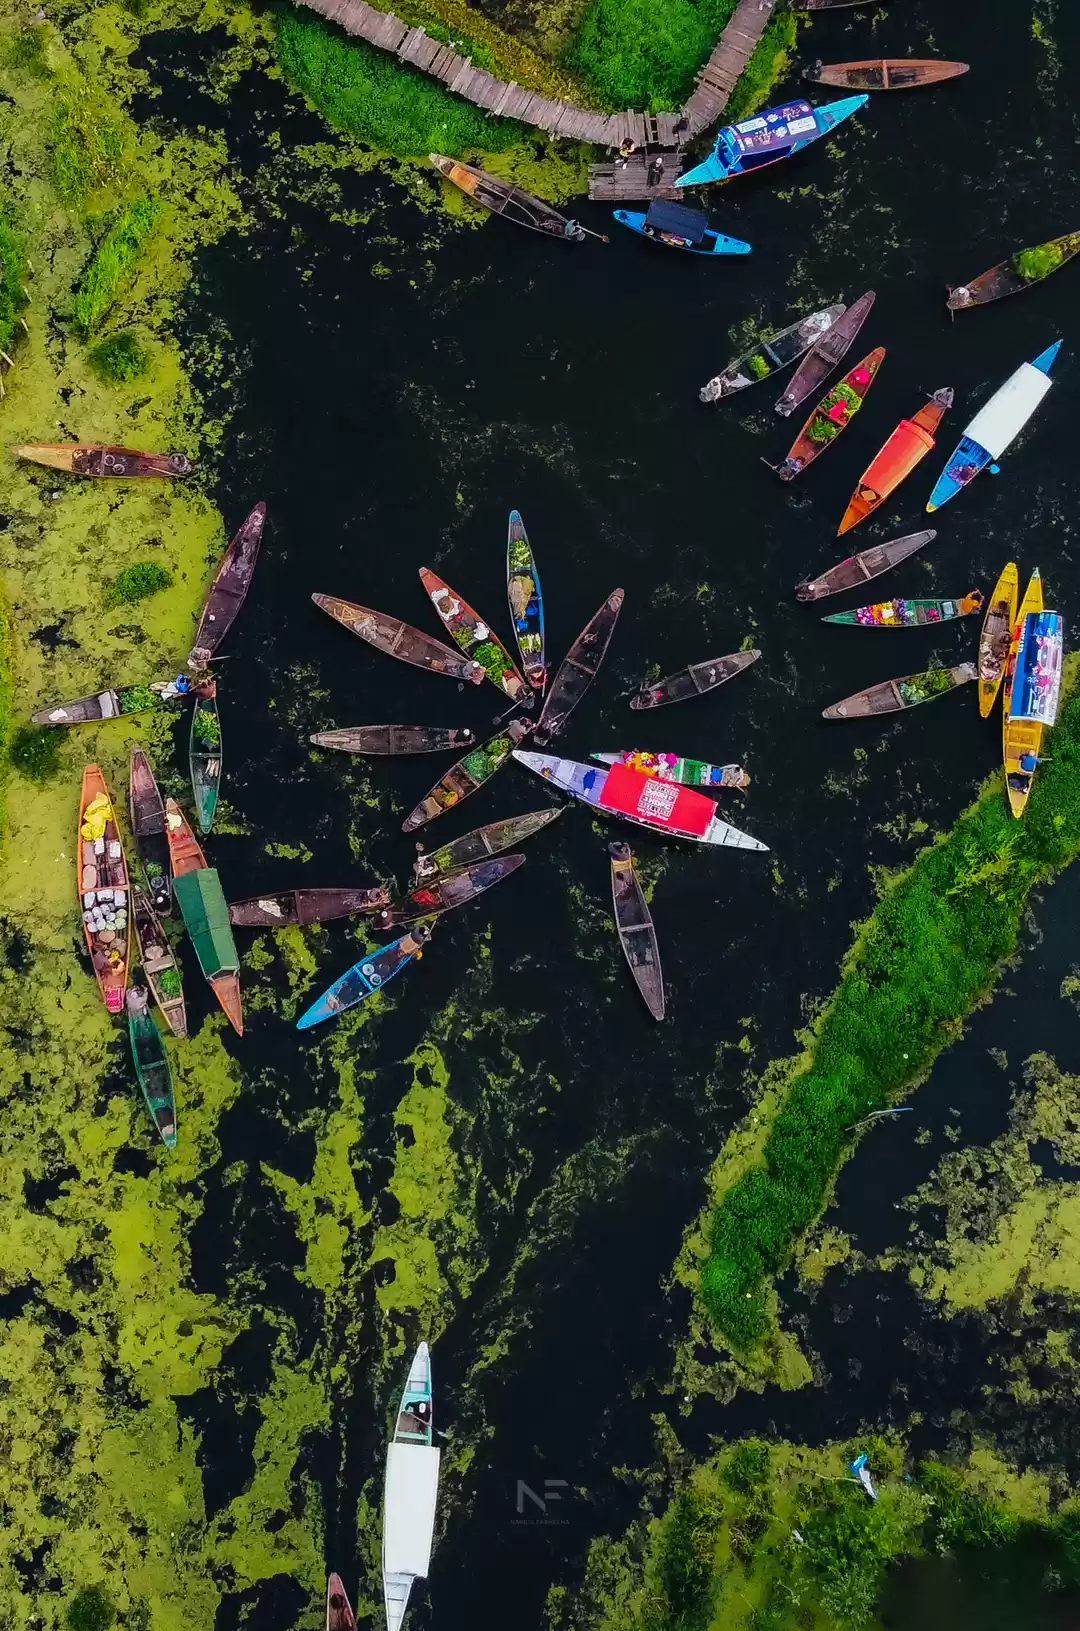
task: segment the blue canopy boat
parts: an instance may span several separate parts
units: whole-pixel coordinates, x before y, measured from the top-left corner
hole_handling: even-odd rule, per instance
[[[703,163],[677,178],[674,184],[680,188],[727,180],[735,176],[750,173],[798,152],[817,139],[829,133],[840,123],[861,108],[870,98],[863,94],[815,107],[802,99],[768,110],[720,130],[713,151]]]
[[[1059,340],[1047,348],[1032,361],[1023,363],[984,405],[969,424],[934,488],[927,506],[929,512],[936,511],[1002,455],[1031,417],[1051,387],[1049,373],[1063,342]]]
[[[700,254],[718,256],[748,254],[752,247],[746,242],[709,230],[707,214],[667,200],[653,199],[646,214],[619,209],[613,212],[615,219],[621,224],[647,238],[674,248]]]

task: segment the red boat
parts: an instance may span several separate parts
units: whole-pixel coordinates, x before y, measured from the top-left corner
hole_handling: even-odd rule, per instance
[[[944,388],[935,392],[928,402],[910,419],[902,420],[863,474],[852,496],[838,530],[838,535],[845,533],[876,510],[906,478],[935,446],[934,435],[944,414],[953,402],[953,390]]]

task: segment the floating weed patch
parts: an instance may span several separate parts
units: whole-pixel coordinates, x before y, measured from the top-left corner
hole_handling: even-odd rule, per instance
[[[80,206],[95,192],[118,184],[123,174],[123,139],[120,131],[85,89],[80,89],[55,107],[53,128],[53,157],[57,189],[66,203]]]
[[[122,331],[101,341],[90,350],[88,358],[91,368],[96,376],[105,383],[126,383],[142,376],[147,370],[150,355],[131,331]]]
[[[19,319],[28,302],[24,291],[29,269],[21,237],[8,225],[0,220],[0,349],[8,349],[12,342]]]
[[[106,608],[135,603],[171,586],[173,580],[170,572],[156,562],[137,562],[123,569],[114,581],[107,592],[104,603]]]
[[[40,784],[50,781],[59,769],[63,733],[55,729],[22,726],[14,732],[8,748],[8,757],[13,766],[26,778]]]
[[[76,291],[72,309],[72,318],[76,331],[87,337],[98,327],[128,279],[161,218],[162,206],[157,200],[143,198],[126,205],[96,250]]]

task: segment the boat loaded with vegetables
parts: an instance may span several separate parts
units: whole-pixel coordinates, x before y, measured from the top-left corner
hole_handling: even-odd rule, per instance
[[[864,689],[823,710],[822,717],[829,720],[841,720],[874,716],[908,709],[941,696],[952,690],[977,678],[977,672],[973,663],[964,663],[950,668],[936,667],[922,673],[886,681]]]
[[[516,509],[509,514],[507,550],[507,593],[511,618],[525,676],[535,691],[543,692],[546,682],[544,616],[541,586],[535,562],[521,515]]]
[[[486,677],[482,666],[420,630],[398,619],[336,596],[312,593],[312,601],[343,627],[380,651],[414,666],[479,685]]]
[[[1080,232],[1071,232],[1033,247],[1022,250],[967,283],[948,290],[947,309],[953,312],[988,303],[1023,290],[1042,281],[1080,253]]]
[[[222,767],[222,742],[215,681],[207,678],[196,688],[189,740],[189,764],[194,803],[201,831],[205,834],[211,831],[217,806]]]
[[[481,666],[486,677],[513,702],[531,711],[534,704],[534,697],[505,647],[486,621],[443,580],[428,568],[420,568],[420,575],[423,586],[436,612],[460,649]]]
[[[774,467],[781,480],[789,482],[804,471],[837,437],[852,421],[874,381],[886,354],[884,347],[879,347],[867,355],[824,395],[810,415],[782,463]]]
[[[973,590],[960,599],[912,599],[900,598],[864,606],[848,611],[826,615],[821,620],[831,623],[872,628],[908,628],[932,625],[971,615],[980,610],[983,604],[982,592]]]
[[[506,818],[486,825],[432,851],[425,852],[419,842],[413,872],[419,880],[456,869],[513,847],[536,833],[563,814],[563,808],[557,807]]]
[[[143,969],[151,992],[170,1030],[179,1038],[187,1038],[186,1007],[183,994],[180,971],[168,939],[152,908],[149,898],[141,888],[133,887],[131,893],[132,916]]]
[[[784,369],[819,341],[847,309],[841,302],[816,312],[761,340],[704,385],[699,392],[700,400],[707,403],[723,399]]]
[[[457,805],[490,778],[506,760],[514,746],[528,734],[530,727],[528,721],[510,720],[505,730],[474,749],[446,772],[417,805],[402,824],[402,831],[412,831]]]
[[[78,698],[35,711],[31,716],[34,723],[43,726],[66,726],[127,716],[164,709],[178,700],[169,680],[145,685],[136,685],[116,690],[108,690]]]
[[[155,913],[166,917],[172,910],[172,898],[169,853],[163,800],[147,756],[139,744],[133,743],[130,750],[129,767],[129,819],[136,850],[144,873]]]

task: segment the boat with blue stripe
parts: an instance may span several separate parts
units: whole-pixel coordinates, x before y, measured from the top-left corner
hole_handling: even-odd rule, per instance
[[[613,212],[616,221],[652,241],[680,250],[711,256],[742,255],[751,253],[751,245],[739,239],[721,234],[710,227],[706,213],[668,200],[654,199],[645,213],[618,209]]]
[[[1003,454],[1030,419],[1051,387],[1050,371],[1063,342],[1059,340],[1047,348],[1032,361],[1023,363],[978,412],[969,424],[934,488],[927,506],[929,513],[939,509]]]
[[[297,1029],[307,1029],[327,1019],[335,1017],[369,997],[421,953],[432,933],[429,925],[421,922],[399,939],[364,957],[341,976],[296,1022]]]
[[[815,107],[804,100],[797,100],[763,112],[720,130],[712,152],[703,163],[676,178],[675,186],[681,188],[728,180],[736,176],[750,173],[799,152],[814,141],[830,133],[841,123],[864,106],[869,99],[865,93]]]

